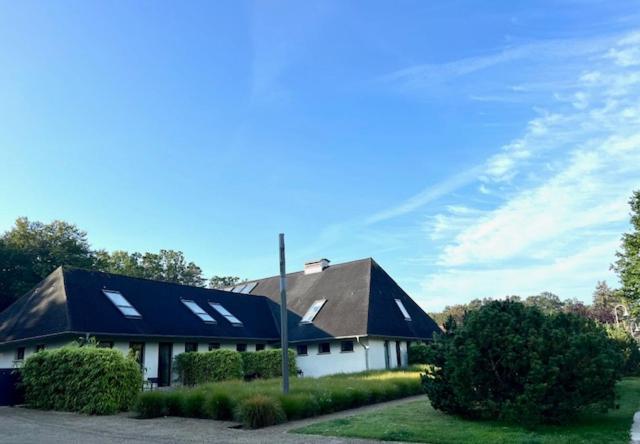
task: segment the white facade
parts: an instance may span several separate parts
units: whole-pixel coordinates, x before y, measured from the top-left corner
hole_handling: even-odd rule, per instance
[[[338,373],[347,373],[398,367],[396,348],[396,343],[399,343],[400,357],[400,366],[406,366],[408,362],[407,347],[407,341],[399,339],[364,338],[354,339],[335,340],[330,341],[330,353],[320,353],[320,343],[315,342],[306,344],[308,354],[296,356],[297,365],[304,377],[316,377]],[[129,352],[130,342],[144,342],[143,365],[145,372],[144,378],[158,378],[159,348],[159,341],[145,341],[137,338],[130,340],[113,340],[113,349],[119,350],[126,356]],[[19,366],[20,362],[16,360],[17,347],[0,351],[0,368],[12,368]],[[185,352],[185,342],[172,342],[172,361],[177,355]],[[69,344],[69,341],[64,342],[59,341],[46,343],[46,349],[57,348]],[[219,342],[221,349],[236,350],[237,342]],[[24,346],[24,358],[27,358],[37,351],[35,345]],[[353,351],[341,351],[341,342],[349,341],[353,343]],[[208,351],[210,342],[198,342],[198,351]],[[247,343],[246,351],[256,351],[256,342]],[[384,344],[388,342],[388,360]],[[176,381],[178,375],[172,374],[172,380]],[[295,350],[297,346],[292,344],[291,348]]]

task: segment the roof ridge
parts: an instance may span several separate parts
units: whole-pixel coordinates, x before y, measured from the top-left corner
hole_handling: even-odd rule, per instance
[[[63,266],[59,266],[54,272],[60,270],[62,282],[62,288],[65,300],[65,312],[67,320],[67,330],[73,331],[73,324],[71,315],[69,309],[69,303],[70,303],[67,292],[65,269]]]
[[[346,265],[352,264],[358,262],[370,261],[374,261],[372,257],[367,257],[365,258],[357,259],[339,263],[329,266],[328,269],[339,267]],[[251,279],[244,282],[245,284],[250,283],[262,281],[275,278],[279,278],[280,276],[278,273],[277,275],[273,275],[261,278],[255,279]],[[293,272],[286,273],[286,276],[294,275],[304,273],[304,269]],[[240,285],[239,283],[235,285]]]

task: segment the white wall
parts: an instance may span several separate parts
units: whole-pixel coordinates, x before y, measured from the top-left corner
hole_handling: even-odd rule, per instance
[[[354,344],[354,352],[341,352],[341,341],[331,341],[331,353],[327,354],[318,354],[319,344],[315,343],[308,344],[307,355],[302,355],[296,356],[296,362],[299,369],[303,371],[303,376],[317,377],[329,374],[357,372],[366,370],[366,357],[365,350],[357,341],[353,340]]]

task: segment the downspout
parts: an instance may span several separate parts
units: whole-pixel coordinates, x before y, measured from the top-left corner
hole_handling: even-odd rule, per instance
[[[369,368],[369,353],[368,355],[369,350],[369,346],[367,345],[366,345],[360,341],[360,336],[356,336],[356,340],[360,346],[361,345],[364,348],[365,352],[365,359],[366,369],[368,372]]]

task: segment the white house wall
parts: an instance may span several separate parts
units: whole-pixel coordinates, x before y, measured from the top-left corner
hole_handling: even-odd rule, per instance
[[[354,340],[354,350],[351,352],[341,352],[341,342],[331,342],[331,353],[318,354],[319,345],[315,343],[307,345],[307,355],[300,355],[296,357],[296,362],[299,369],[303,372],[303,376],[315,377],[338,373],[343,373],[358,372],[366,370],[366,358],[365,349]]]

